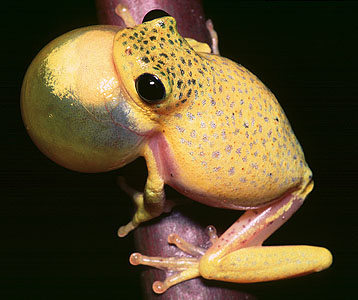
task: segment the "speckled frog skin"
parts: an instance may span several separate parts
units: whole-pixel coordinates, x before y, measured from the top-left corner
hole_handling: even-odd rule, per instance
[[[132,220],[126,225],[119,228],[118,235],[122,237],[144,222],[160,215],[167,207],[164,189],[166,183],[190,198],[215,207],[248,210],[219,238],[211,225],[208,232],[212,245],[208,250],[188,243],[174,233],[168,237],[168,241],[193,257],[154,258],[135,253],[129,258],[132,265],[143,264],[177,272],[162,282],[155,282],[152,289],[157,293],[162,293],[175,284],[196,277],[242,283],[266,281],[293,277],[326,269],[332,263],[332,256],[326,248],[307,246],[262,246],[263,242],[297,210],[313,187],[312,174],[306,163],[302,150],[281,107],[274,96],[256,76],[242,66],[218,55],[210,54],[210,46],[179,36],[173,17],[163,17],[138,25],[132,24],[127,28],[96,26],[74,30],[53,41],[40,52],[29,67],[24,80],[21,99],[22,114],[26,128],[37,146],[48,156],[61,165],[74,170],[86,172],[101,172],[115,169],[125,165],[140,156],[145,158],[148,170],[148,178],[143,192],[134,191],[121,180],[121,187],[132,196],[137,208]]]
[[[166,183],[174,187],[187,196],[211,205],[230,208],[242,208],[257,207],[280,197],[288,192],[307,185],[311,177],[311,172],[307,165],[301,148],[281,107],[274,96],[256,76],[242,66],[223,57],[206,53],[198,53],[177,33],[174,18],[167,18],[124,30],[117,34],[114,47],[115,61],[122,83],[128,94],[129,98],[156,122],[155,130],[162,147],[158,148],[160,159],[163,163],[161,171]],[[156,104],[148,104],[139,97],[134,84],[136,78],[143,73],[155,74],[164,84],[166,91],[165,99]]]

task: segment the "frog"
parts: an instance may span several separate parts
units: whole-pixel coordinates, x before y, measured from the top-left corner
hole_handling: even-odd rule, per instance
[[[60,37],[42,50],[27,71],[22,88],[21,107],[24,123],[31,137],[43,153],[62,166],[81,172],[102,172],[117,169],[143,156],[149,173],[143,192],[134,190],[121,180],[120,185],[132,198],[137,208],[130,222],[118,229],[118,236],[124,237],[141,224],[159,216],[171,206],[165,195],[165,185],[170,186],[186,197],[213,207],[246,211],[219,237],[212,225],[207,230],[211,245],[208,249],[189,243],[174,232],[167,237],[169,241],[191,257],[150,257],[134,252],[130,257],[131,265],[145,265],[171,271],[175,274],[153,284],[153,291],[159,294],[176,284],[200,276],[206,279],[240,283],[262,282],[294,277],[327,269],[332,264],[332,254],[326,248],[315,246],[263,246],[263,242],[291,217],[300,207],[313,188],[312,173],[305,159],[303,151],[281,106],[275,96],[256,76],[243,66],[220,55],[217,48],[180,35],[174,17],[164,16],[138,24],[130,20],[125,28],[109,26],[95,26],[73,31]],[[212,23],[208,23],[213,37],[213,41],[217,40]]]

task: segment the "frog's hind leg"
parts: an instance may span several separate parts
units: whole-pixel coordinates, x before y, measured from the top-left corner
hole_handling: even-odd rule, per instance
[[[325,248],[309,246],[273,246],[275,247],[262,246],[262,243],[288,219],[300,207],[303,202],[305,197],[312,188],[313,184],[311,181],[307,186],[300,190],[289,194],[269,206],[258,209],[248,211],[237,220],[214,244],[205,254],[200,260],[199,270],[201,276],[207,279],[212,279],[233,282],[257,282],[274,280],[298,276],[309,273],[320,271],[328,267],[332,261],[332,257],[329,251]]]
[[[157,281],[153,285],[153,290],[157,293],[162,293],[170,287],[180,282],[200,276],[210,279],[241,283],[266,281],[292,277],[322,270],[328,267],[332,261],[332,256],[328,250],[320,247],[306,246],[276,246],[272,247],[262,246],[263,241],[267,238],[290,217],[302,204],[305,197],[312,188],[313,184],[311,181],[307,186],[298,191],[287,195],[266,207],[247,211],[221,236],[217,237],[215,229],[211,226],[207,227],[210,239],[213,244],[208,250],[192,245],[175,234],[169,235],[168,242],[174,244],[179,248],[194,257],[172,257],[168,258],[158,257],[149,257],[136,253],[132,254],[130,262],[135,265],[141,264],[176,272],[175,274],[167,278],[162,282]]]

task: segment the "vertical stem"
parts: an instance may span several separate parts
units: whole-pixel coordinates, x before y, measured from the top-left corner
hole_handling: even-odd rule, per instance
[[[161,256],[166,257],[178,255],[178,251],[176,247],[168,245],[167,236],[174,232],[193,244],[202,245],[209,241],[205,231],[205,226],[219,220],[206,217],[223,215],[223,211],[219,212],[212,208],[205,208],[200,205],[194,205],[189,209],[185,208],[175,209],[172,213],[142,225],[134,231],[137,251],[149,256]],[[178,30],[181,35],[211,44],[210,36],[206,28],[204,15],[201,0],[183,0],[177,1],[167,0],[96,0],[98,16],[100,24],[106,24],[124,26],[123,20],[115,14],[114,10],[119,3],[124,5],[128,8],[136,23],[141,23],[144,16],[151,10],[160,9],[165,11],[176,19]],[[200,300],[205,299],[227,300],[254,299],[251,295],[238,291],[239,285],[215,282],[209,282],[199,278],[184,282],[173,287],[161,295],[156,295],[152,290],[152,283],[157,280],[163,280],[167,275],[163,271],[145,267],[142,276],[143,294],[145,299],[179,299],[183,300],[190,299]]]

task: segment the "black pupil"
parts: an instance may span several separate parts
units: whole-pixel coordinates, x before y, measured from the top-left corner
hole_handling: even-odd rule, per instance
[[[136,88],[137,92],[141,98],[145,101],[150,103],[162,101],[165,97],[165,88],[163,84],[158,77],[152,74],[146,73],[145,73],[141,75],[136,79]]]

